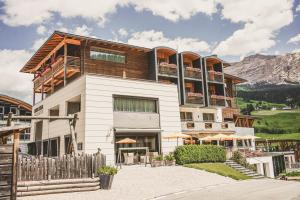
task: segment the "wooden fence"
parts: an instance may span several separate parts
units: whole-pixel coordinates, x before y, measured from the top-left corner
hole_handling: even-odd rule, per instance
[[[31,156],[29,157],[20,155],[18,159],[18,181],[29,181],[40,180],[63,179],[92,178],[97,176],[97,169],[105,164],[105,156],[99,152],[95,154],[83,154],[79,156],[64,155],[60,157],[55,157]]]

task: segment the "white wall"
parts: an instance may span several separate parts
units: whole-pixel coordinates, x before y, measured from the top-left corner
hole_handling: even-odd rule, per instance
[[[250,135],[254,136],[254,128],[240,127],[236,127],[235,126],[236,134],[240,136]]]
[[[86,75],[86,88],[85,137],[85,151],[88,153],[94,153],[99,148],[101,148],[107,159],[107,164],[114,164],[114,154],[113,111],[113,95],[122,95],[143,97],[158,98],[159,100],[160,124],[162,131],[163,129],[162,136],[169,133],[181,131],[179,109],[178,94],[176,85],[164,84],[154,82],[140,81],[107,77],[94,75]],[[173,150],[176,144],[175,140],[162,139],[162,149],[163,153]]]
[[[273,163],[272,156],[264,156],[262,157],[254,157],[246,158],[248,163],[251,164],[256,164],[257,168],[259,174],[272,178],[275,178],[274,173]],[[264,174],[263,165],[264,163],[266,166],[266,174]]]
[[[49,109],[59,105],[59,116],[63,116],[67,115],[67,111],[66,102],[71,99],[81,94],[81,112],[78,113],[78,117],[79,119],[76,124],[75,130],[77,134],[77,142],[81,142],[84,143],[84,116],[83,114],[85,110],[84,102],[85,102],[85,77],[80,77],[80,78],[72,82],[65,87],[57,91],[53,95],[49,96],[42,101],[33,106],[33,116],[34,114],[34,109],[42,105],[43,105],[43,111],[37,116],[49,116]],[[60,153],[61,155],[65,153],[64,146],[64,136],[70,134],[70,130],[69,121],[65,120],[57,120],[50,122],[47,120],[43,120],[43,129],[42,138],[43,140],[56,137],[60,137]],[[34,136],[35,131],[34,129],[35,127],[35,121],[33,121],[32,126],[32,134],[31,136],[34,141],[35,135]]]

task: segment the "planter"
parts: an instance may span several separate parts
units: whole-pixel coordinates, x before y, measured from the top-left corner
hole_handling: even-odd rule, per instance
[[[100,181],[100,187],[101,189],[105,189],[107,190],[111,189],[111,187],[114,175],[101,174],[99,175]]]
[[[175,166],[176,161],[174,159],[173,161],[165,160],[165,166]]]
[[[151,165],[151,167],[159,167],[164,165],[164,161],[160,161],[152,160]]]

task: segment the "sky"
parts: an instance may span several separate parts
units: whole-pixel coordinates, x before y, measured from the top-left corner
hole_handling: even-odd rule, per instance
[[[181,51],[187,50],[194,51],[203,56],[214,54],[229,62],[238,61],[249,55],[258,53],[276,55],[300,51],[300,0],[83,0],[0,0],[0,69],[1,77],[0,92],[32,103],[32,75],[18,72],[42,44],[55,30],[131,44],[151,48],[157,46],[168,46]]]

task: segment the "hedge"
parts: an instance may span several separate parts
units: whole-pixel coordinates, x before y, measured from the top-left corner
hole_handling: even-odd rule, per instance
[[[191,163],[196,163],[215,162],[225,162],[226,158],[226,153],[224,148],[220,146],[212,145],[184,145],[176,148],[174,154],[176,161],[176,163],[181,165]]]

